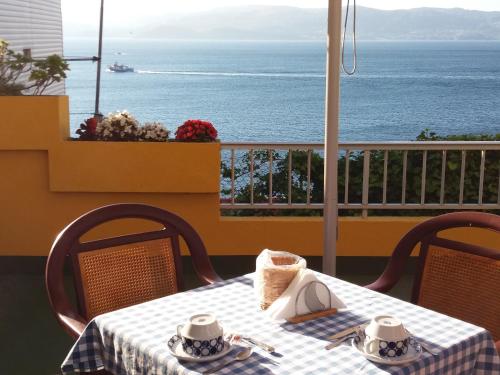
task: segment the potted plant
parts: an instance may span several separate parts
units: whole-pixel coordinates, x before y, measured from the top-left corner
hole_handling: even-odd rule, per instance
[[[126,111],[110,113],[110,114],[100,120],[96,117],[92,117],[85,120],[76,132],[80,136],[75,140],[90,141],[106,141],[125,142],[129,141],[150,142],[166,142],[170,133],[162,123],[158,122],[148,122],[141,125],[136,118]]]
[[[66,71],[70,69],[67,63],[60,55],[52,55],[45,58],[35,59],[26,54],[18,53],[9,48],[9,44],[5,41],[0,39],[0,107],[3,119],[1,133],[4,140],[11,140],[18,137],[19,129],[23,129],[27,134],[16,141],[20,147],[30,147],[35,144],[40,144],[40,140],[44,140],[48,136],[61,137],[61,130],[66,136],[68,132],[68,100],[66,96],[42,96],[48,87],[66,78]]]
[[[23,95],[27,93],[34,95],[41,95],[49,86],[66,78],[66,72],[69,68],[67,62],[58,55],[54,54],[42,59],[34,59],[21,53],[17,53],[9,48],[9,44],[5,41],[0,39],[0,95],[9,96],[14,96]],[[22,83],[20,79],[29,73],[27,81]]]
[[[213,124],[207,121],[199,120],[188,120],[183,123],[183,125],[179,126],[176,132],[176,141],[185,142],[216,142],[218,133]]]

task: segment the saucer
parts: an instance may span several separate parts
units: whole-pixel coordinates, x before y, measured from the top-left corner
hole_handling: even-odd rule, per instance
[[[173,335],[168,342],[168,348],[170,353],[175,357],[180,360],[188,362],[193,362],[197,363],[208,362],[218,359],[226,355],[231,351],[233,347],[228,341],[224,341],[224,347],[221,352],[211,356],[203,357],[194,357],[186,353],[183,348],[181,338],[177,335]]]
[[[356,339],[359,337],[355,337],[352,341],[352,346],[366,358],[371,361],[382,364],[391,365],[400,365],[412,362],[416,360],[421,356],[422,352],[422,348],[418,342],[412,337],[409,338],[409,342],[408,349],[407,353],[399,357],[395,358],[384,358],[377,356],[373,354],[366,353],[364,350],[364,345],[362,341]]]

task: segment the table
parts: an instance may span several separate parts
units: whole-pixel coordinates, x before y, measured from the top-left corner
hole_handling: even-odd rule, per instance
[[[62,364],[63,373],[80,372],[105,368],[115,374],[197,374],[219,363],[224,359],[211,362],[207,364],[180,363],[168,353],[167,342],[174,333],[177,325],[184,323],[189,316],[201,312],[214,312],[223,325],[275,346],[279,356],[273,356],[257,348],[249,359],[243,362],[236,362],[221,370],[220,374],[450,374],[500,374],[500,360],[490,334],[482,328],[355,285],[341,280],[318,273],[319,279],[328,285],[348,306],[348,310],[340,312],[335,315],[295,325],[270,321],[264,312],[259,310],[253,286],[253,273],[218,283],[162,298],[98,316],[90,322]],[[407,328],[431,347],[441,349],[439,357],[424,352],[419,360],[403,366],[386,366],[369,362],[346,343],[330,351],[324,350],[327,337],[348,327],[366,322],[373,316],[386,313],[393,315],[401,319]]]

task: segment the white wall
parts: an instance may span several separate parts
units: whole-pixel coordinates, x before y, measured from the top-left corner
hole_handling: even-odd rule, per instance
[[[9,42],[9,47],[19,52],[26,48],[31,48],[32,57],[45,57],[52,54],[56,54],[63,55],[62,18],[60,0],[0,0],[0,38]],[[44,93],[48,95],[59,95],[64,94],[65,88],[63,82],[49,87]]]

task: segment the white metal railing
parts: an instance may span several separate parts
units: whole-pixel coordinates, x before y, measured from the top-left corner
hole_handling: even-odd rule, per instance
[[[477,209],[500,210],[500,142],[472,141],[435,141],[415,142],[360,142],[339,144],[339,155],[344,157],[344,170],[338,172],[344,175],[344,186],[343,201],[338,204],[338,209],[362,210],[363,217],[367,215],[369,210],[378,209],[405,210],[434,209],[452,210]],[[229,175],[222,179],[221,190],[229,192],[221,195],[221,209],[323,209],[323,202],[311,202],[311,160],[314,152],[322,156],[324,144],[319,143],[222,143],[222,161],[229,169]],[[292,184],[293,180],[292,167],[293,151],[303,151],[307,153],[306,166],[306,202],[292,202]],[[449,152],[461,152],[458,200],[452,202],[445,201],[447,158]],[[418,202],[408,202],[407,196],[408,152],[422,152],[420,180],[420,198]],[[398,151],[402,153],[401,200],[390,203],[387,198],[388,186],[388,172],[393,165],[389,165],[389,152]],[[477,188],[477,202],[464,201],[467,155],[472,152],[480,152],[479,174]],[[429,152],[441,152],[440,178],[439,201],[430,203],[426,198],[428,174],[437,172],[428,170],[428,162]],[[378,201],[369,201],[371,164],[371,155],[375,152],[383,152],[382,198]],[[350,169],[351,157],[358,152],[363,154],[361,200],[356,202],[351,202],[349,197],[351,173]],[[281,199],[277,200],[276,193],[273,189],[273,170],[276,160],[272,160],[277,154],[288,158],[287,190],[279,192]],[[488,155],[492,157],[494,167],[499,170],[496,180],[496,201],[484,202],[485,161]],[[255,202],[255,179],[256,171],[263,171],[267,179],[267,196],[265,201]],[[242,181],[249,196],[246,203],[237,198],[237,181]],[[236,164],[246,155],[246,169],[244,174],[236,176]],[[259,165],[256,164],[255,155],[260,152]],[[263,160],[263,152],[267,152],[267,160]],[[287,161],[282,159],[282,163]]]

